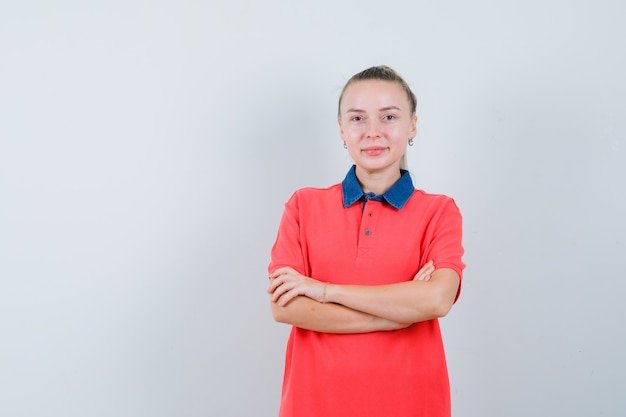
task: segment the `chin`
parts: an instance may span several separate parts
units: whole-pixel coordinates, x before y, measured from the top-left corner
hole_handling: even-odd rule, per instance
[[[377,172],[394,169],[392,170],[399,169],[399,161],[396,163],[391,163],[380,161],[382,162],[373,163],[370,161],[363,163],[356,163],[357,167],[364,171],[369,172]]]

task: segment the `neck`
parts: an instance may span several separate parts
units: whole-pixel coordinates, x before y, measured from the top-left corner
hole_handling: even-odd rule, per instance
[[[392,187],[401,176],[399,167],[395,167],[384,171],[368,171],[361,168],[357,165],[355,173],[362,187],[364,192],[368,193],[371,192],[377,195],[383,194]]]

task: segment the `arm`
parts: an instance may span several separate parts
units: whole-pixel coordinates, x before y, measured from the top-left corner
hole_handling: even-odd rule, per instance
[[[391,287],[397,288],[402,292],[398,286],[406,283],[383,286],[347,286],[327,284],[302,275],[292,268],[284,267],[276,270],[270,276],[270,286],[268,290],[275,320],[311,330],[338,333],[357,333],[386,330],[393,330],[403,328],[418,320],[397,321],[356,307],[359,302],[365,304],[361,308],[373,310],[369,303],[373,301],[380,311],[384,313],[385,309],[380,307],[380,289]],[[418,271],[412,282],[417,284],[426,283],[430,280],[434,269],[432,262],[428,262]],[[349,306],[343,303],[350,302],[350,298],[355,305]],[[348,293],[352,291],[358,296],[354,298]],[[346,296],[346,301],[340,302],[341,296]],[[348,290],[342,292],[338,289]],[[406,301],[411,301],[409,296]],[[367,298],[372,296],[374,300]]]
[[[375,286],[335,285],[328,285],[326,291],[326,300],[340,304],[350,308],[400,323],[411,323],[443,317],[448,313],[454,302],[460,283],[459,275],[451,268],[442,268],[433,272],[430,281],[416,280],[387,285]]]
[[[272,313],[276,321],[319,332],[336,333],[364,333],[378,331],[384,331],[400,329],[408,326],[332,303],[323,303],[304,296],[297,296],[284,306],[271,302]]]

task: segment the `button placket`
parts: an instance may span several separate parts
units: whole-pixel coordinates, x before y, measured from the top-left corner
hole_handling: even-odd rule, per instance
[[[366,199],[362,209],[361,222],[358,235],[358,244],[357,257],[360,262],[371,262],[375,256],[375,251],[374,251],[376,240],[376,224],[378,219],[378,215],[383,203],[375,200]]]
[[[376,217],[374,214],[379,208],[381,202],[366,199],[365,204],[363,208],[363,214],[362,219],[361,232],[364,236],[368,237],[372,235],[374,231],[375,227],[375,223]]]

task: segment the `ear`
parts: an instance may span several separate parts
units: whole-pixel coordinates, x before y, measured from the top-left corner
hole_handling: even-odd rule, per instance
[[[338,119],[338,123],[340,134],[341,139],[345,142],[343,139],[344,135],[344,133],[342,125],[342,120],[340,119]]]
[[[418,119],[416,115],[413,115],[412,118],[411,122],[410,137],[414,138],[416,136],[417,132],[417,128],[416,126]]]

